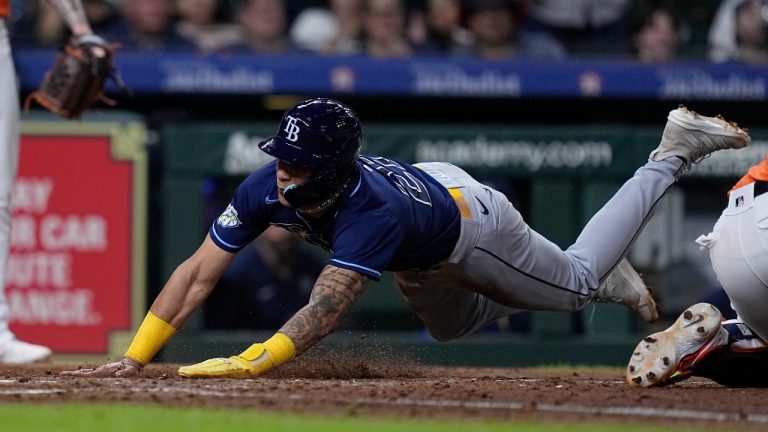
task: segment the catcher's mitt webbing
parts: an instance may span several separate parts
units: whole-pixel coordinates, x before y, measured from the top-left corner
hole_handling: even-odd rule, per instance
[[[148,364],[151,360],[176,332],[176,328],[164,320],[156,316],[150,311],[146,316],[135,336],[130,346],[124,356],[135,360],[144,365]]]
[[[108,76],[114,76],[116,71],[113,65],[113,56],[116,45],[109,44],[103,39],[96,35],[91,34],[79,36],[73,36],[60,52],[52,68],[46,72],[44,79],[38,89],[27,97],[25,103],[25,109],[29,108],[30,102],[34,100],[41,105],[67,119],[78,118],[92,105],[98,100],[110,103],[103,93],[104,82]]]

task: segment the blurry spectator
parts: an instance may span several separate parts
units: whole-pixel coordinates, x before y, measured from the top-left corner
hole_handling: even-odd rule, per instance
[[[240,47],[256,53],[280,53],[290,51],[295,48],[287,35],[287,28],[288,24],[284,0],[243,0],[242,4],[236,10],[236,22],[240,25],[244,39]]]
[[[709,37],[710,49],[709,56],[712,61],[721,62],[730,60],[756,64],[768,62],[768,2],[757,0],[724,0],[721,4],[713,21]]]
[[[517,17],[512,0],[471,0],[467,5],[467,26],[474,37],[474,44],[470,51],[474,55],[485,59],[496,60],[516,58],[537,59],[562,59],[566,57],[566,52],[554,39],[545,33],[519,31]]]
[[[679,40],[679,23],[672,11],[661,1],[639,1],[631,17],[630,28],[630,40],[637,60],[644,63],[668,62],[676,59]]]
[[[363,40],[365,53],[371,57],[382,58],[397,58],[407,57],[413,54],[413,49],[405,34],[406,13],[402,0],[363,0],[364,35]]]
[[[64,43],[69,36],[69,31],[66,25],[57,12],[44,2],[37,2],[37,16],[35,24],[35,39],[39,44],[48,45],[59,45]],[[109,25],[118,15],[118,9],[114,0],[83,0],[82,4],[86,17],[91,24],[93,31],[98,34],[102,33],[105,26]]]
[[[575,55],[605,55],[622,54],[627,52],[625,23],[624,18],[630,0],[529,0],[529,17],[526,24],[526,28],[532,31],[545,32],[554,36],[569,53]]]
[[[460,0],[427,0],[427,10],[425,15],[426,33],[422,46],[425,51],[434,51],[447,54],[465,51],[473,44],[473,38],[471,32],[461,26],[462,10]]]
[[[293,43],[300,47],[314,52],[323,53],[327,53],[331,52],[331,45],[339,32],[338,23],[336,18],[331,10],[325,7],[311,7],[300,12],[290,29],[289,34]]]
[[[233,261],[227,268],[206,303],[205,316],[206,328],[242,328],[269,329],[279,327],[298,310],[306,304],[315,281],[323,268],[323,263],[319,258],[308,251],[299,237],[282,228],[270,227],[256,240],[237,254]]]
[[[227,0],[176,0],[176,10],[179,20],[176,24],[176,32],[183,38],[191,42],[202,52],[212,52],[224,47],[233,45],[240,42],[241,34],[238,26],[230,22],[231,17],[229,13]]]
[[[305,9],[297,17],[290,30],[291,38],[297,46],[311,51],[332,54],[354,54],[362,51],[361,40],[362,27],[361,0],[329,0],[330,7],[317,7]]]
[[[195,48],[192,44],[179,36],[174,30],[174,0],[122,0],[121,5],[121,17],[105,28],[103,33],[107,40],[118,42],[124,47],[130,49],[151,50],[169,48]]]

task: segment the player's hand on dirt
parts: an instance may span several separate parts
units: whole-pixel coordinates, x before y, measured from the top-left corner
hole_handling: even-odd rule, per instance
[[[126,357],[117,362],[106,364],[96,368],[89,368],[71,371],[65,371],[61,372],[61,375],[65,376],[86,377],[107,378],[118,377],[116,378],[130,377],[138,375],[143,366],[138,362],[130,358]]]
[[[262,375],[273,368],[287,361],[295,355],[295,348],[292,341],[285,335],[279,332],[264,343],[254,343],[239,355],[226,358],[213,358],[197,364],[182,367],[178,370],[178,374],[183,377],[194,378],[254,378]]]
[[[191,378],[252,378],[259,375],[259,371],[245,358],[238,356],[234,356],[227,358],[213,358],[197,364],[181,367],[178,372],[180,376]]]

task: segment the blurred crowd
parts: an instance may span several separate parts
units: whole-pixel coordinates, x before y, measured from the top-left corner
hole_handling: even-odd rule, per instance
[[[82,0],[94,31],[128,50],[186,49],[204,53],[293,53],[298,52],[337,55],[365,55],[378,58],[403,58],[416,55],[466,56],[494,60],[518,58],[545,60],[588,57],[630,59],[648,63],[684,60],[736,61],[758,64],[768,61],[768,0],[520,0]],[[58,46],[67,38],[66,26],[41,0],[12,0],[13,41],[21,46]]]

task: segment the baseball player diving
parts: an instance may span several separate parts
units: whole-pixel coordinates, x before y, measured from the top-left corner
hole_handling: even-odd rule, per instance
[[[385,157],[360,155],[362,136],[360,121],[350,108],[333,99],[317,98],[301,102],[285,113],[274,136],[260,143],[259,148],[276,159],[251,174],[238,186],[230,203],[213,225],[198,250],[176,269],[152,305],[122,360],[95,368],[63,372],[72,376],[125,377],[137,375],[206,298],[235,254],[271,225],[289,230],[332,253],[316,282],[308,302],[269,339],[252,345],[236,356],[210,359],[178,370],[183,377],[257,377],[304,352],[334,330],[370,281],[379,279],[384,271],[393,271],[401,293],[435,339],[445,341],[462,337],[497,319],[524,310],[577,311],[590,302],[616,302],[631,308],[647,321],[658,319],[657,306],[650,292],[624,257],[657,203],[689,165],[720,149],[746,147],[751,138],[738,126],[718,118],[705,117],[681,107],[670,112],[660,144],[650,157],[591,220],[573,245],[564,251],[531,229],[504,195],[482,184],[454,165],[436,162],[411,165]]]

